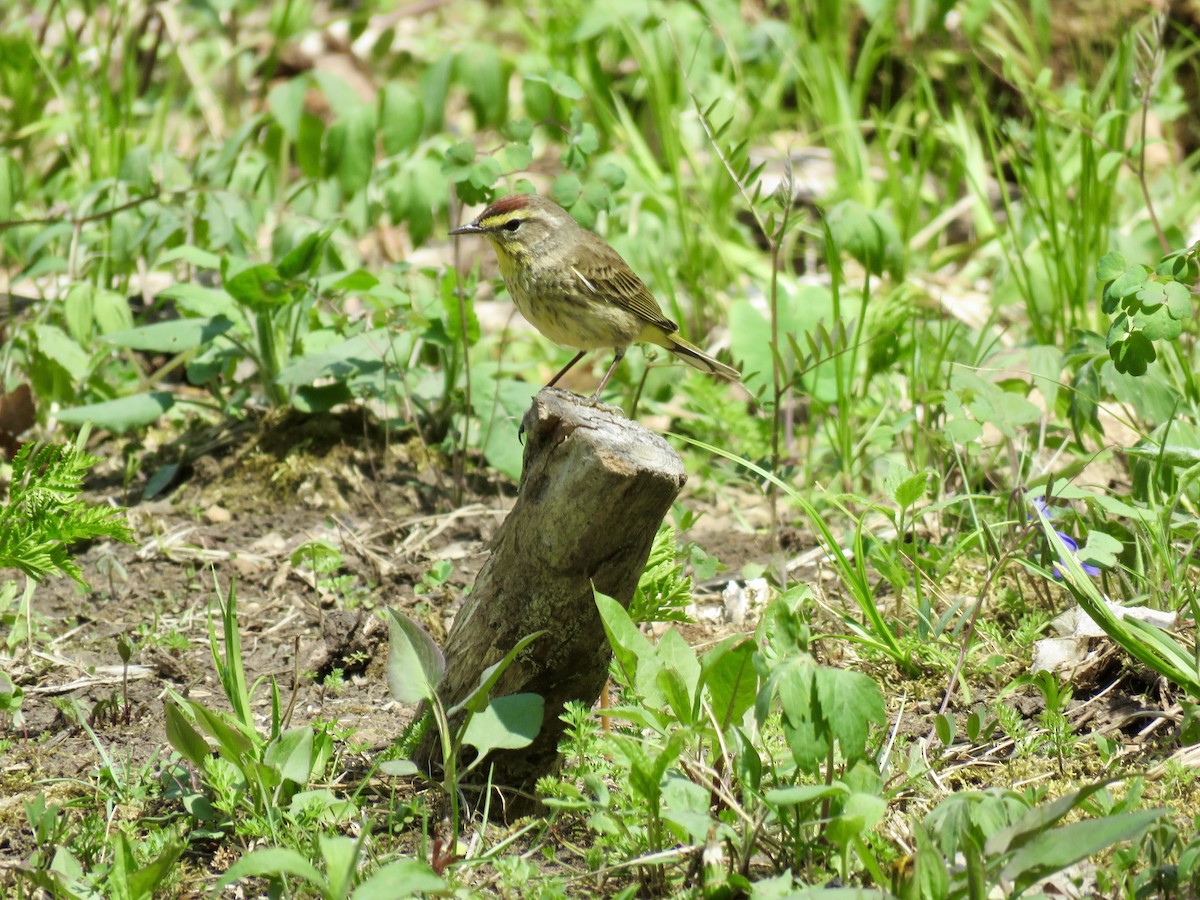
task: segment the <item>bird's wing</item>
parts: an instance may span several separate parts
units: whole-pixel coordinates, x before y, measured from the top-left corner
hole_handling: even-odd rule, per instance
[[[587,252],[579,254],[569,263],[572,271],[583,287],[602,300],[616,304],[629,310],[642,319],[661,328],[669,334],[678,331],[678,325],[666,317],[658,303],[645,285],[615,250],[598,239],[587,248]]]

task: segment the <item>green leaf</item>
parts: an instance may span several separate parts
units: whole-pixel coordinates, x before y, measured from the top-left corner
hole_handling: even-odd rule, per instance
[[[764,798],[771,806],[795,806],[812,803],[830,797],[838,797],[848,793],[848,788],[840,782],[835,782],[831,784],[796,785],[780,788],[773,788],[765,792]]]
[[[390,608],[387,611],[390,637],[387,673],[389,689],[393,697],[404,703],[413,703],[433,698],[445,670],[444,656],[429,635],[416,622],[400,611]]]
[[[380,127],[384,151],[387,156],[395,156],[410,150],[419,142],[424,126],[424,109],[418,96],[404,82],[390,81],[383,89],[380,101]]]
[[[667,695],[676,716],[683,724],[690,724],[693,718],[693,707],[701,676],[701,666],[693,650],[674,628],[663,633],[656,648],[656,655],[664,673],[673,673],[674,677],[671,689],[675,696],[672,701],[670,691]],[[661,673],[658,677],[661,687],[663,683]]]
[[[753,706],[758,687],[758,677],[753,665],[753,659],[756,648],[753,640],[734,636],[707,653],[702,660],[702,684],[707,688],[710,698],[710,704],[719,727],[723,732],[731,726],[741,722],[746,712]]]
[[[1113,344],[1109,349],[1110,358],[1118,371],[1140,377],[1145,374],[1149,366],[1158,357],[1153,344],[1142,332],[1131,332],[1124,339]]]
[[[552,91],[560,96],[572,101],[581,101],[584,97],[583,87],[571,76],[557,69],[552,69],[547,72],[545,81]]]
[[[93,299],[95,290],[92,285],[85,283],[77,283],[69,289],[63,303],[63,316],[67,325],[67,330],[72,339],[82,344],[89,342],[91,338],[94,320],[93,315]]]
[[[317,869],[295,850],[273,847],[253,851],[242,857],[221,877],[213,888],[214,895],[220,895],[226,887],[243,878],[252,877],[288,875],[302,879],[319,889],[325,886],[325,879]]]
[[[175,700],[168,698],[165,704],[165,727],[169,743],[190,763],[198,769],[202,770],[206,762],[213,754],[208,744],[192,725]]]
[[[1105,296],[1119,300],[1136,293],[1149,277],[1150,273],[1147,267],[1138,264],[1130,267],[1113,281],[1105,290]]]
[[[520,479],[523,462],[523,447],[517,439],[517,432],[524,413],[529,408],[532,397],[539,389],[539,383],[505,378],[496,381],[487,372],[473,372],[473,401],[477,416],[477,425],[473,432],[476,447],[482,444],[482,450],[489,465],[516,481]]]
[[[1148,281],[1140,287],[1136,294],[1137,299],[1143,308],[1155,309],[1166,301],[1166,294],[1165,285],[1156,281]]]
[[[190,244],[173,248],[166,251],[159,257],[157,261],[160,268],[177,261],[182,261],[197,268],[217,271],[220,266],[220,259],[218,255]]]
[[[89,354],[72,338],[57,325],[35,324],[32,329],[39,352],[58,365],[76,382],[83,381],[87,376],[91,361]]]
[[[306,75],[301,75],[279,83],[270,89],[267,96],[267,105],[275,121],[279,124],[289,141],[295,143],[300,139],[301,120],[304,109],[304,102],[310,82]]]
[[[1193,309],[1192,296],[1187,286],[1176,281],[1171,281],[1164,285],[1167,307],[1170,314],[1174,319],[1179,320],[1191,317]]]
[[[326,168],[329,173],[335,174],[342,191],[348,196],[353,196],[368,185],[373,168],[375,155],[376,111],[374,106],[358,103],[341,114],[325,134]]]
[[[1036,882],[1081,860],[1098,853],[1115,843],[1137,839],[1156,821],[1167,812],[1163,808],[1125,813],[1077,822],[1040,834],[1037,840],[1026,843],[1004,866],[1001,877],[1012,882],[1018,893],[1030,887]]]
[[[356,872],[361,845],[360,841],[347,836],[322,834],[317,837],[321,856],[325,864],[325,878],[328,886],[324,894],[331,898],[343,898],[348,896]]]
[[[544,714],[544,699],[540,695],[529,693],[520,693],[491,700],[485,708],[471,716],[463,735],[463,743],[476,748],[479,754],[473,765],[478,763],[490,752],[497,749],[520,749],[532,743],[540,731]]]
[[[314,733],[312,727],[298,727],[285,731],[267,745],[264,755],[263,761],[277,770],[283,779],[289,780],[301,786],[307,785],[312,775],[313,747]]]
[[[472,346],[478,342],[480,335],[480,324],[474,309],[473,297],[464,292],[456,291],[453,279],[446,279],[443,283],[441,294],[444,316],[446,334],[453,342],[461,344],[465,333],[468,344]]]
[[[171,300],[178,309],[199,318],[212,318],[223,316],[235,321],[242,315],[241,310],[237,303],[225,290],[210,288],[186,282],[173,285],[160,292],[160,297]]]
[[[168,392],[158,391],[132,395],[114,400],[96,403],[60,410],[57,417],[60,422],[81,426],[90,422],[99,427],[112,432],[123,432],[144,426],[157,420],[174,405],[175,396]]]
[[[225,283],[225,289],[233,299],[244,305],[255,309],[285,300],[290,296],[282,275],[274,266],[262,264],[243,269]]]
[[[379,766],[379,771],[384,774],[396,777],[411,777],[421,774],[421,769],[416,763],[411,760],[405,759],[395,759],[382,762]]]
[[[1110,252],[1103,255],[1097,263],[1096,272],[1096,280],[1102,283],[1112,281],[1121,276],[1129,267],[1125,257],[1120,252]]]
[[[330,377],[345,381],[361,373],[376,371],[388,365],[395,365],[410,356],[416,339],[412,333],[397,334],[386,328],[379,328],[350,338],[320,351],[306,354],[282,370],[276,380],[278,384],[285,386],[309,385],[319,378]]]
[[[883,724],[886,720],[885,704],[878,685],[865,674],[848,670],[821,667],[816,670],[816,696],[820,704],[820,713],[832,736],[840,742],[843,756],[855,757],[865,753],[870,724]]]
[[[148,863],[127,873],[126,884],[131,897],[149,900],[156,896],[161,896],[162,884],[174,868],[184,849],[183,843],[172,837],[157,856]]]
[[[108,289],[96,289],[93,294],[92,309],[96,325],[101,335],[106,335],[133,327],[133,318],[128,299],[122,294]]]
[[[404,859],[390,863],[379,868],[355,889],[351,895],[351,900],[391,900],[395,897],[440,892],[445,888],[445,881],[434,873],[433,869],[425,862],[414,859]]]
[[[880,274],[898,255],[899,239],[897,229],[888,215],[880,210],[869,210],[854,201],[843,201],[829,211],[829,225],[836,247],[848,253],[873,273]]]
[[[599,592],[594,590],[594,596],[609,643],[613,650],[615,659],[622,672],[626,685],[637,686],[639,661],[643,659],[657,660],[654,648],[633,622],[625,608],[615,600]]]
[[[477,127],[484,127],[490,124],[501,124],[506,119],[508,78],[496,47],[489,43],[476,43],[468,45],[454,56],[454,79],[466,89],[469,104],[474,114]]]
[[[882,820],[887,808],[887,802],[880,796],[861,792],[852,792],[839,804],[840,810],[833,814],[827,826],[826,834],[831,841],[839,846],[845,846],[855,838],[868,834]]]
[[[892,462],[885,480],[885,488],[898,508],[906,509],[912,506],[926,495],[928,489],[929,479],[927,471],[915,474],[908,471],[906,467],[897,462]]]
[[[330,230],[324,229],[308,235],[288,253],[284,257],[279,263],[278,268],[279,275],[285,280],[293,280],[305,274],[314,273],[320,262],[321,254],[330,235]]]
[[[144,351],[178,354],[210,343],[233,327],[233,321],[223,316],[212,318],[192,318],[171,320],[138,327],[106,335],[103,340],[115,346]]]

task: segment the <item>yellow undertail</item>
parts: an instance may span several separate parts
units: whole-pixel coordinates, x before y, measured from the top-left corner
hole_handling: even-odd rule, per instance
[[[647,326],[640,337],[644,341],[663,347],[690,365],[700,370],[727,380],[740,380],[740,373],[735,369],[716,360],[677,334],[669,334],[654,326]]]

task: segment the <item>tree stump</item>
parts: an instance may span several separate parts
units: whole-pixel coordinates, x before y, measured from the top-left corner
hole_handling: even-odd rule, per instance
[[[526,635],[545,630],[507,669],[492,692],[492,698],[523,692],[539,693],[546,701],[542,729],[532,745],[516,751],[496,751],[485,765],[494,765],[492,783],[516,791],[508,795],[507,813],[519,815],[539,807],[530,801],[537,778],[557,770],[558,746],[565,725],[558,719],[566,701],[577,700],[591,707],[606,683],[611,653],[593,596],[592,587],[629,606],[658,528],[686,480],[682,460],[664,439],[605,406],[592,406],[573,394],[549,388],[539,391],[522,423],[527,437],[518,501],[494,537],[492,550],[450,632],[444,650],[447,666],[437,692],[447,707],[462,700],[478,683],[483,670],[500,660]],[[435,732],[431,727],[413,758],[428,770],[441,763]]]

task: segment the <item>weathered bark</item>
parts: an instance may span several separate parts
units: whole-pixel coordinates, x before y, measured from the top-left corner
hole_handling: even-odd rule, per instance
[[[450,632],[444,650],[448,666],[437,692],[447,707],[462,700],[478,683],[482,671],[501,659],[525,635],[545,630],[508,668],[492,692],[493,698],[521,692],[538,693],[546,702],[541,732],[530,748],[493,753],[493,783],[529,795],[538,778],[555,770],[558,763],[557,746],[564,728],[559,718],[566,700],[594,704],[606,682],[611,653],[593,597],[592,586],[628,606],[646,562],[655,533],[686,479],[681,459],[661,437],[607,408],[591,406],[571,393],[545,388],[536,396],[523,424],[527,439],[518,501],[494,538],[492,550]],[[414,756],[426,768],[440,763],[432,728]],[[534,806],[511,794],[507,812],[529,811]]]

